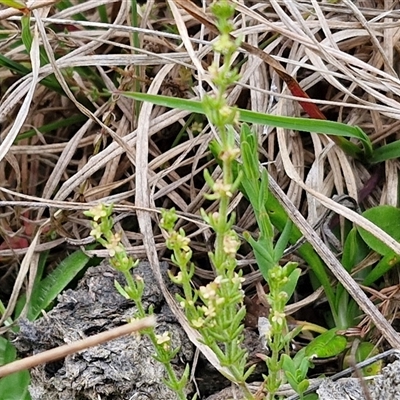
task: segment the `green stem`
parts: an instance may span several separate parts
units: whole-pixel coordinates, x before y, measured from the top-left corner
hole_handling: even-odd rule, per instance
[[[137,297],[133,299],[138,310],[138,315],[142,318],[146,317],[146,312],[144,308],[142,303],[141,296],[138,295]],[[137,290],[137,286],[130,272],[128,270],[127,272],[123,272],[125,278],[127,282],[128,287],[131,288],[136,291]]]

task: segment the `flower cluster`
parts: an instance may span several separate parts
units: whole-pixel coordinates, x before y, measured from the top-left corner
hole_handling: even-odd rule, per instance
[[[138,275],[132,276],[131,269],[137,266],[138,260],[134,262],[127,252],[121,241],[123,235],[119,232],[113,233],[112,205],[108,206],[103,204],[99,204],[84,214],[92,219],[92,228],[91,235],[103,246],[108,250],[111,266],[122,273],[126,281],[127,285],[123,287],[115,280],[115,286],[118,291],[124,298],[134,300],[137,309],[137,313],[133,318],[143,318],[152,313],[150,308],[147,313],[142,302],[142,297],[145,287],[145,283],[142,277]],[[152,343],[156,351],[154,358],[163,364],[167,374],[166,384],[177,393],[179,400],[186,400],[185,388],[189,377],[189,368],[186,369],[179,380],[171,364],[172,360],[176,357],[179,349],[171,349],[171,337],[168,330],[161,334],[157,334],[151,329],[145,331]],[[189,260],[191,255],[189,245],[189,241],[182,232],[175,232],[170,239],[171,244],[174,243],[182,249],[182,257],[178,260],[188,259],[188,253],[190,253]],[[163,220],[166,225],[174,226],[176,219],[175,213],[166,213]]]

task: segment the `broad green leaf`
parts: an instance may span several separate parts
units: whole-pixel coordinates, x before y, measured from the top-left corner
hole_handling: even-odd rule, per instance
[[[11,362],[15,360],[16,356],[16,350],[14,346],[7,339],[3,337],[0,337],[0,366]]]
[[[0,390],[1,400],[29,400],[31,399],[30,395],[28,391],[28,386],[30,382],[30,376],[29,371],[25,370],[23,371],[17,372],[0,379]]]
[[[358,233],[357,229],[353,227],[348,234],[345,240],[341,262],[344,268],[350,273],[352,272],[353,268],[367,256],[370,251],[367,246]],[[336,290],[336,297],[335,302],[338,313],[338,319],[336,322],[336,328],[345,329],[353,325],[354,321],[360,314],[360,309],[356,302],[352,299],[345,288],[340,284],[338,284]],[[354,278],[361,279],[368,275],[370,269],[366,268],[354,275]]]
[[[30,396],[28,392],[28,387],[30,380],[29,371],[20,371],[22,372],[15,373],[0,379],[0,400],[29,400]],[[16,350],[14,346],[4,337],[0,337],[0,365],[8,364],[16,359]]]
[[[308,394],[302,398],[304,399],[302,400],[318,400],[319,398],[318,394],[314,393],[310,393],[312,394]]]
[[[299,381],[298,387],[298,391],[299,393],[303,393],[308,389],[310,382],[306,379],[305,379],[300,382]]]
[[[302,379],[306,378],[308,371],[311,368],[312,364],[308,358],[306,357],[304,357],[301,361],[300,365],[298,368],[301,374],[300,376],[304,378]]]
[[[291,372],[294,376],[296,370],[296,366],[293,359],[288,355],[286,354],[282,354],[281,361],[282,359],[282,369],[287,372]]]
[[[315,356],[319,358],[326,358],[335,356],[339,354],[346,348],[347,342],[346,338],[344,336],[340,336],[336,334],[337,329],[333,328],[320,335],[310,342],[306,347],[306,355],[309,357]]]
[[[389,205],[382,205],[370,209],[364,212],[362,215],[379,227],[398,241],[400,240],[400,209]],[[369,247],[376,252],[382,255],[386,255],[394,252],[372,234],[363,229],[358,227],[358,230],[362,238]]]
[[[308,359],[305,354],[305,349],[303,346],[303,348],[296,352],[295,356],[293,358],[293,362],[297,370],[298,369],[299,369],[301,364],[305,358],[309,364],[309,362]]]
[[[289,371],[284,370],[285,376],[291,387],[296,391],[297,391],[298,385],[295,374]]]
[[[324,120],[305,118],[290,117],[271,115],[242,109],[238,109],[240,121],[302,131],[319,133],[341,137],[348,137],[360,140],[363,144],[365,156],[368,158],[372,155],[372,145],[369,138],[359,127],[351,126],[342,123]],[[125,92],[117,91],[116,94],[120,94],[140,101],[147,101],[159,105],[171,108],[181,109],[196,113],[205,114],[202,102],[193,100],[175,98],[167,96],[153,95],[135,92]],[[361,154],[361,149],[349,141],[342,142],[345,151],[350,155],[357,158]]]
[[[336,307],[338,314],[337,320],[335,321],[337,329],[346,329],[354,325],[355,319],[361,315],[361,311],[357,303],[353,300],[345,289],[344,289],[341,284],[336,293]]]
[[[343,249],[343,254],[341,259],[341,263],[348,272],[351,273],[352,269],[368,255],[369,251],[365,243],[360,236],[356,228],[351,229],[346,238]]]

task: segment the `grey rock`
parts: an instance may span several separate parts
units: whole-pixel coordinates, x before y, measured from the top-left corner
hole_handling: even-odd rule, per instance
[[[344,378],[334,382],[329,379],[324,379],[317,392],[321,400],[400,400],[400,361],[397,360],[382,369],[382,374],[369,381],[365,380],[363,386],[358,378]]]

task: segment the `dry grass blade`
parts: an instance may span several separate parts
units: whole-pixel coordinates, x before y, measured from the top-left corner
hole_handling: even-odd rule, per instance
[[[11,316],[14,311],[15,306],[21,293],[21,290],[29,271],[29,285],[31,289],[36,275],[38,261],[35,252],[38,251],[38,246],[40,242],[40,237],[43,229],[50,221],[48,220],[38,229],[22,261],[20,267],[17,278],[16,278],[12,293],[9,299],[7,307],[0,319],[0,326]],[[27,293],[29,295],[29,289]],[[26,299],[29,301],[29,298]]]
[[[6,9],[7,10],[0,10],[0,21],[22,13],[28,13],[33,10],[52,6],[56,1],[57,0],[31,0],[26,3],[26,8],[24,9],[19,10],[15,8],[11,7]]]
[[[36,87],[39,80],[40,57],[39,50],[39,33],[36,24],[33,31],[32,43],[30,53],[30,57],[32,65],[32,79],[30,83],[28,91],[20,109],[10,130],[5,137],[0,146],[0,162],[5,157],[24,123],[29,112],[35,92]]]

